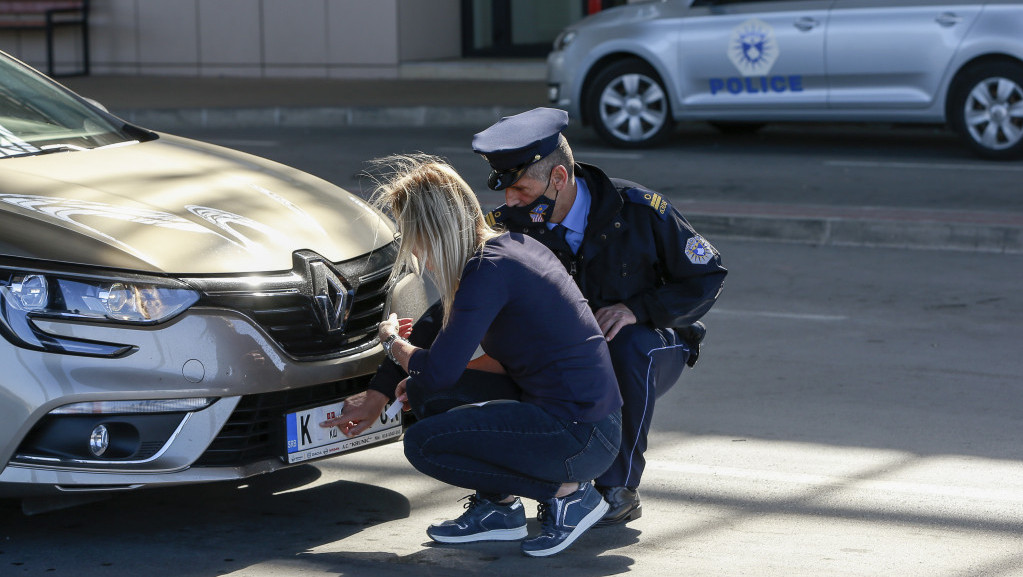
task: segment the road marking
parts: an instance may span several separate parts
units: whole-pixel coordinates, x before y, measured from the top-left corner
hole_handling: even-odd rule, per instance
[[[848,316],[838,315],[804,314],[798,313],[775,312],[769,311],[746,311],[716,308],[714,308],[707,314],[714,314],[736,316],[754,316],[772,318],[779,318],[793,320],[803,320],[831,322],[848,320]]]
[[[647,468],[674,473],[681,473],[690,476],[694,475],[760,482],[775,482],[798,485],[837,487],[846,490],[871,491],[879,494],[890,493],[937,497],[950,497],[983,501],[994,501],[1010,503],[1023,503],[1023,495],[1017,491],[986,488],[928,484],[911,482],[874,480],[835,476],[794,473],[681,463],[672,461],[647,460]]]
[[[894,162],[856,161],[825,161],[825,166],[865,168],[882,168],[915,169],[958,170],[1023,172],[1023,166],[991,163],[992,164],[940,164],[928,163]]]

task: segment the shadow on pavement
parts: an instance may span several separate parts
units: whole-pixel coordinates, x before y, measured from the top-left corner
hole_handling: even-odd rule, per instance
[[[402,494],[376,486],[341,481],[294,491],[318,481],[322,473],[313,466],[303,466],[237,483],[222,483],[119,494],[110,499],[45,515],[26,517],[6,503],[0,521],[0,575],[145,575],[149,577],[207,577],[229,573],[263,562],[289,559],[320,545],[351,537],[368,527],[409,516],[410,504]],[[43,553],[57,549],[58,556]]]

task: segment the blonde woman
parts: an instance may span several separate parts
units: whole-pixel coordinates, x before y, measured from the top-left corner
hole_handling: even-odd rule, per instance
[[[431,396],[446,396],[465,383],[460,380],[479,344],[487,356],[474,362],[474,368],[490,368],[495,390],[502,390],[508,378],[519,390],[520,402],[499,402],[425,415],[408,429],[404,440],[406,457],[417,470],[449,484],[475,490],[465,512],[456,519],[432,525],[426,532],[434,541],[452,543],[492,540],[522,540],[521,551],[529,556],[547,556],[561,552],[604,515],[608,506],[589,481],[606,470],[619,450],[621,399],[604,337],[576,284],[549,250],[526,235],[496,232],[487,225],[474,193],[453,168],[439,158],[419,155],[387,158],[384,163],[392,169],[375,195],[375,203],[393,215],[402,237],[394,277],[422,263],[439,289],[443,313],[440,329],[429,348],[418,348],[400,336],[411,321],[392,317],[380,325],[379,335],[391,359],[410,374],[394,391],[399,401],[412,400],[411,406],[426,407]],[[518,495],[540,501],[541,534],[527,538],[525,511]],[[486,397],[488,383],[477,377],[472,394]]]

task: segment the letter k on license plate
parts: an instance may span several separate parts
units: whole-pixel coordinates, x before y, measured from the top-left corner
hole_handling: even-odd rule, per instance
[[[323,457],[382,442],[400,436],[402,429],[402,419],[400,412],[390,420],[383,414],[371,427],[359,435],[351,438],[345,437],[335,426],[329,429],[321,427],[320,423],[341,414],[344,402],[338,401],[330,404],[286,414],[287,437],[286,446],[287,463],[294,463]]]

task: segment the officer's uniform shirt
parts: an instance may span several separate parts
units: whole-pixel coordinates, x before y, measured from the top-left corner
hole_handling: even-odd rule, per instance
[[[591,195],[584,179],[578,178],[576,182],[577,189],[575,201],[569,212],[560,224],[566,228],[565,239],[574,254],[577,253],[583,240],[591,202]],[[548,229],[554,230],[558,225],[551,223],[547,223]]]

